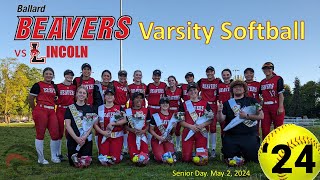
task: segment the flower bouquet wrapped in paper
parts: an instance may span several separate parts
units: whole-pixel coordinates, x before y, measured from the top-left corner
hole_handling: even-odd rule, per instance
[[[125,113],[123,112],[118,111],[110,118],[110,122],[116,122],[123,119],[125,117]],[[101,143],[102,144],[106,141],[108,137],[104,136],[103,137]],[[114,126],[110,129],[109,130],[111,133],[112,131],[114,127]]]
[[[171,165],[177,161],[176,158],[175,154],[172,152],[167,152],[162,155],[162,160],[163,162],[168,164]]]
[[[235,156],[232,158],[230,158],[226,159],[226,164],[227,162],[228,166],[241,166],[243,165],[245,161],[243,157],[239,157]]]
[[[199,125],[204,123],[208,121],[213,119],[214,115],[214,114],[211,109],[210,111],[205,110],[204,115],[200,117],[198,117],[198,118],[195,122],[196,125]],[[188,134],[185,139],[185,141],[186,141],[194,135],[194,131],[190,130]],[[207,132],[205,128],[204,128],[201,130],[201,134],[205,137],[207,137]]]
[[[79,129],[80,133],[80,137],[84,136],[88,131],[90,131],[94,124],[98,119],[98,115],[95,113],[87,113],[84,117],[83,115],[82,125]],[[77,151],[79,151],[81,147],[79,144],[76,148]]]
[[[143,130],[141,129],[145,126],[145,122],[146,116],[142,113],[144,112],[138,111],[134,114],[132,113],[132,109],[130,108],[128,109],[126,109],[126,113],[128,120],[129,125],[133,128],[137,129],[138,130]],[[141,140],[147,143],[147,139],[145,135],[143,134],[141,135],[137,135],[136,137],[136,141],[137,149],[140,150],[141,144]]]
[[[171,140],[172,138],[170,134],[170,133],[175,126],[176,128],[177,123],[181,122],[181,121],[185,120],[185,113],[183,112],[176,112],[178,113],[174,113],[174,114],[168,123],[168,125],[163,134],[162,133],[162,137],[166,139],[167,140]],[[159,141],[159,144],[163,142]]]
[[[233,119],[231,121],[223,130],[223,131],[227,131],[232,128],[238,125],[243,122],[243,123],[249,127],[251,127],[257,124],[257,121],[248,120],[244,119],[241,119],[239,115],[240,111],[242,111],[246,113],[247,114],[252,115],[257,113],[257,111],[261,111],[262,109],[261,105],[257,103],[255,104],[250,106],[244,107],[239,111],[237,111],[238,113],[234,115],[237,116]]]
[[[116,158],[112,156],[104,155],[100,154],[98,157],[98,159],[102,165],[108,166],[106,165],[111,165],[115,164]]]
[[[84,168],[88,167],[91,163],[92,162],[92,158],[89,156],[84,156],[78,157],[78,153],[76,153],[72,155],[71,158],[75,166],[75,167],[80,168]]]
[[[146,153],[140,152],[142,153],[134,155],[134,158],[133,156],[132,160],[137,166],[144,166],[148,163],[149,159],[150,159],[148,154]]]

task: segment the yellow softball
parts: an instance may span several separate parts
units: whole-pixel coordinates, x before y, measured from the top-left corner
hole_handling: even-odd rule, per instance
[[[268,179],[297,180],[311,180],[315,178],[318,174],[320,170],[320,144],[318,140],[315,135],[305,128],[292,124],[285,124],[271,131],[261,144],[258,154],[260,165],[264,173]]]
[[[200,158],[198,156],[194,156],[196,157],[193,157],[193,162],[195,163],[199,163],[200,162]]]

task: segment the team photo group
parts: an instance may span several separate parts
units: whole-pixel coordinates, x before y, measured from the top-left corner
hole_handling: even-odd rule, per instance
[[[76,167],[88,167],[92,162],[92,157],[96,156],[102,165],[108,166],[120,163],[124,154],[128,153],[133,164],[140,166],[146,166],[151,157],[159,163],[170,164],[177,162],[192,162],[197,165],[206,165],[208,161],[215,158],[217,149],[221,149],[222,158],[228,166],[240,166],[247,162],[258,162],[258,150],[261,142],[269,133],[273,124],[274,128],[281,126],[284,122],[284,80],[274,72],[274,63],[267,62],[257,69],[264,71],[265,78],[259,82],[254,81],[254,69],[249,67],[242,72],[246,80],[232,80],[232,74],[230,69],[221,70],[221,79],[216,77],[218,73],[211,65],[204,70],[207,76],[195,82],[193,72],[185,73],[185,83],[178,83],[175,76],[166,77],[167,83],[161,81],[161,71],[157,69],[153,71],[152,78],[154,82],[147,84],[142,83],[142,73],[139,69],[133,72],[133,84],[127,84],[129,77],[125,70],[120,70],[115,79],[109,70],[103,70],[100,82],[91,77],[92,68],[90,64],[84,63],[81,67],[81,77],[74,77],[73,70],[64,70],[64,81],[56,85],[53,80],[56,75],[53,69],[48,67],[43,70],[43,80],[36,83],[31,88],[28,99],[31,108],[36,131],[35,145],[39,164],[49,164],[44,155],[44,139],[47,128],[50,135],[51,162],[60,163],[64,158],[61,149],[66,146],[69,165]],[[217,147],[217,136],[221,137],[222,147]],[[92,154],[93,146],[97,146],[98,154]],[[66,137],[66,144],[62,144],[62,137]],[[182,153],[182,158],[177,158],[177,152]],[[219,127],[221,128],[220,134],[216,135]]]

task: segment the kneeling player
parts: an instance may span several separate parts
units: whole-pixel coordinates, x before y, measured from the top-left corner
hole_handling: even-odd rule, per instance
[[[172,156],[174,152],[174,145],[172,141],[172,139],[164,138],[163,135],[167,127],[169,122],[172,117],[173,113],[169,113],[169,98],[165,97],[162,97],[159,102],[160,106],[160,112],[152,115],[150,125],[150,132],[153,136],[151,140],[152,151],[154,155],[156,161],[161,162],[173,163],[174,159],[172,158],[168,161],[169,160],[163,156],[167,154]],[[169,136],[170,136],[174,133],[171,132]],[[172,129],[175,130],[175,128]]]
[[[120,105],[115,105],[114,102],[115,98],[114,95],[114,91],[111,89],[107,89],[104,94],[105,104],[99,107],[99,111],[98,112],[100,121],[95,123],[94,127],[98,134],[98,145],[100,154],[98,158],[100,162],[104,165],[108,165],[121,162],[121,155],[122,145],[123,145],[124,125],[127,121],[124,115],[121,115],[124,110]]]
[[[185,162],[190,162],[192,159],[192,152],[195,145],[195,149],[201,149],[207,153],[207,133],[205,127],[212,123],[212,119],[200,124],[196,123],[199,117],[205,115],[205,110],[212,111],[208,102],[201,99],[199,99],[197,85],[196,83],[192,83],[188,85],[187,90],[190,100],[184,102],[179,111],[181,112],[185,112],[185,120],[179,123],[184,127],[182,134],[182,160]],[[190,138],[186,140],[186,138],[190,131],[193,131],[194,133]],[[191,109],[194,112],[190,112]]]
[[[226,131],[223,137],[222,146],[223,146],[222,151],[225,160],[231,165],[241,165],[244,161],[251,161],[258,162],[258,150],[260,145],[259,140],[256,129],[257,120],[263,119],[263,112],[256,99],[246,96],[247,92],[247,85],[245,82],[239,80],[233,81],[230,86],[231,97],[233,98],[222,104],[219,101],[218,106],[217,118],[219,122],[225,122],[226,128],[232,120],[244,120],[243,122],[230,129]],[[256,106],[257,108],[255,114],[248,114],[242,109],[249,106]],[[239,164],[232,164],[232,160],[237,161],[240,159]]]

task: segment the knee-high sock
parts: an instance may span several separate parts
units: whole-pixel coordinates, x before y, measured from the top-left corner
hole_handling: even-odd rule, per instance
[[[181,141],[181,136],[176,136],[176,149],[180,150],[180,147],[181,143],[180,145]]]
[[[210,137],[212,148],[210,149],[216,149],[216,133],[212,133],[211,132]]]
[[[38,156],[38,160],[39,162],[43,162],[44,159],[43,148],[44,141],[42,140],[35,139],[35,143],[36,149]]]
[[[51,140],[50,143],[51,155],[51,159],[57,159],[57,155],[59,150],[60,145],[59,144],[59,140]]]
[[[98,136],[95,136],[95,142],[98,153],[99,156],[99,154],[98,141]]]
[[[62,139],[58,140],[59,142],[59,148],[57,153],[59,154],[57,155],[61,155],[61,151]]]

